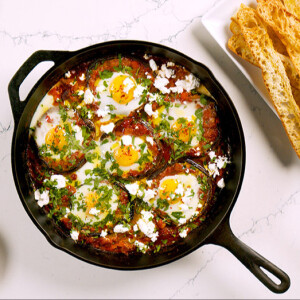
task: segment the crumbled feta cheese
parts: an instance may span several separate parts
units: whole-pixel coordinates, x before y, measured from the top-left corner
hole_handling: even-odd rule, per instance
[[[147,75],[147,79],[151,79],[153,77],[151,75]]]
[[[175,66],[175,63],[170,61],[171,62],[167,62],[167,67],[171,67]]]
[[[81,143],[79,144],[83,144],[84,140],[83,135],[82,137],[82,132],[81,128],[77,125],[72,125],[72,129],[75,133],[75,139]]]
[[[154,115],[154,117],[158,117],[158,113],[156,110],[155,113],[152,109],[152,104],[147,103],[144,108],[145,112],[150,116]]]
[[[216,163],[209,163],[208,166],[208,170],[210,175],[213,175],[214,179],[218,174],[219,176],[219,171],[217,167]]]
[[[133,145],[132,144],[132,136],[128,135],[123,135],[121,138],[122,141],[125,146]]]
[[[71,72],[69,71],[65,73],[65,77],[68,78],[72,77],[71,76]]]
[[[167,68],[166,64],[164,64],[161,66],[161,70],[158,71],[158,75],[162,77],[169,78],[167,79],[171,78],[172,75],[174,75],[174,70],[170,69]]]
[[[141,198],[145,195],[144,194],[142,190],[138,190],[137,195],[137,196]]]
[[[159,94],[155,93],[156,94],[151,93],[147,93],[149,102],[153,102],[158,100],[157,99],[159,96]]]
[[[210,151],[208,154],[211,160],[215,158],[216,156],[216,155],[215,151]]]
[[[83,90],[79,90],[77,94],[80,96],[84,94],[84,91]]]
[[[197,216],[201,213],[199,211],[195,211],[194,215],[192,216],[195,217]]]
[[[137,247],[141,252],[145,252],[148,248],[147,245],[144,244],[144,243],[137,241],[135,241],[134,243],[135,247],[136,245]]]
[[[94,215],[98,215],[100,212],[101,211],[97,209],[93,207],[93,209],[92,207],[89,211],[89,214]]]
[[[155,197],[156,193],[156,191],[151,189],[147,189],[149,190],[145,190],[145,194],[143,199],[146,203],[147,202]]]
[[[212,162],[208,164],[208,170],[210,175],[213,175],[214,178],[220,174],[219,171],[219,169],[221,169],[225,167],[228,162],[229,164],[228,158],[224,156],[219,156],[214,160],[213,164]],[[211,157],[215,158],[217,156],[213,156],[213,154],[211,154]]]
[[[152,137],[147,136],[146,139],[146,141],[150,143],[152,146],[154,143],[154,141]]]
[[[101,237],[106,237],[108,233],[107,230],[107,229],[103,230],[102,229],[100,236]]]
[[[110,111],[110,110],[108,106],[106,106],[102,109],[99,108],[96,112],[96,113],[98,117],[102,117],[102,118],[108,115]]]
[[[217,186],[222,189],[223,187],[224,189],[225,185],[224,178],[222,178],[217,182]]]
[[[219,169],[224,168],[224,167],[228,161],[227,157],[224,157],[220,156],[216,159],[215,163],[216,161],[217,166]]]
[[[73,230],[70,232],[71,238],[75,241],[77,241],[79,236],[79,232],[75,230]]]
[[[149,186],[151,186],[153,181],[154,180],[146,180],[146,184]]]
[[[70,213],[70,210],[67,206],[66,211],[66,215],[65,213],[64,217],[67,218],[69,213]]]
[[[122,224],[117,224],[114,228],[114,232],[117,233],[124,233],[128,231],[129,229],[128,227]]]
[[[106,133],[107,134],[113,131],[113,130],[115,126],[115,125],[114,123],[110,123],[106,125],[101,125],[100,129],[101,131]]]
[[[125,187],[131,195],[136,195],[139,189],[139,185],[136,183],[132,183],[130,184],[126,184]]]
[[[106,81],[101,80],[98,85],[96,89],[97,94],[98,93],[101,93],[107,90],[107,86],[105,86],[104,82]]]
[[[118,206],[118,202],[114,202],[112,203],[111,204],[111,210],[114,211],[116,210]]]
[[[188,229],[185,229],[179,233],[179,235],[181,238],[185,238],[187,235]]]
[[[187,221],[187,219],[185,218],[181,218],[178,220],[179,224],[185,224]]]
[[[84,101],[86,104],[90,104],[94,102],[95,99],[93,94],[89,88],[87,88],[84,94]]]
[[[182,198],[183,203],[188,204],[190,203],[192,195],[193,195],[192,190],[191,188],[187,188],[185,192],[185,194]]]
[[[149,63],[150,67],[153,71],[156,71],[158,69],[157,66],[157,65],[153,59],[150,59]]]
[[[57,182],[56,187],[56,188],[60,189],[61,188],[65,188],[66,186],[66,181],[67,181],[65,177],[62,175],[52,175],[50,179],[50,181],[55,181]]]
[[[186,76],[184,80],[177,80],[175,83],[176,87],[171,87],[170,90],[175,93],[182,93],[184,89],[185,90],[188,91],[188,92],[195,88],[199,87],[200,83],[198,79],[192,74],[190,74]]]
[[[85,80],[85,74],[83,72],[79,78],[82,82],[83,81]]]
[[[138,226],[135,224],[133,227],[133,231],[136,232],[138,231]]]
[[[150,238],[152,242],[154,242],[156,241],[159,234],[158,232],[155,232],[155,225],[152,221],[153,217],[154,217],[152,213],[148,211],[143,210],[141,211],[142,217],[137,222],[137,224],[139,228],[146,236]]]
[[[41,192],[38,190],[36,190],[34,196],[35,194],[35,201],[36,199],[38,204],[40,207],[44,207],[43,206],[48,204],[49,202],[49,191],[47,190],[43,191],[43,193],[39,193]]]
[[[137,85],[135,89],[133,94],[134,98],[140,97],[143,93],[146,88],[141,85]]]
[[[131,78],[128,77],[127,76],[123,82],[124,87],[123,88],[124,93],[128,94],[130,90],[134,87],[135,87],[135,85]]]
[[[163,94],[170,93],[170,89],[165,86],[169,83],[169,80],[167,78],[163,78],[163,77],[158,76],[155,78],[154,85],[155,87],[160,90]]]

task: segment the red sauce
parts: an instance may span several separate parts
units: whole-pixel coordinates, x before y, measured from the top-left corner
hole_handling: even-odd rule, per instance
[[[153,138],[153,145],[146,143],[153,156],[153,161],[144,164],[142,171],[130,170],[125,177],[130,180],[153,174],[154,171],[163,170],[160,174],[155,176],[151,188],[157,188],[163,177],[185,173],[187,167],[190,174],[204,178],[206,175],[186,164],[176,162],[166,166],[172,160],[172,143],[164,139],[160,141],[151,126],[143,121],[140,112],[144,110],[141,108],[115,124],[114,133],[117,138],[126,135],[130,135],[143,138],[149,137]],[[136,251],[134,240],[150,245],[150,251],[155,251],[156,246],[170,246],[179,240],[179,227],[165,218],[166,213],[157,208],[152,211],[154,216],[153,220],[159,233],[158,238],[154,243],[140,231],[135,234],[131,228],[127,233],[113,233],[113,224],[107,224],[102,228],[84,225],[80,234],[78,242],[90,245],[95,248],[110,252],[128,254]],[[96,85],[100,77],[99,73],[104,71],[119,72],[120,62],[119,58],[115,58],[95,63],[87,62],[72,69],[47,93],[55,98],[53,105],[63,105],[66,100],[74,109],[81,103],[84,96],[78,94],[79,89],[84,91],[87,85],[96,97]],[[185,156],[195,156],[194,160],[203,166],[210,160],[206,154],[212,146],[218,156],[224,153],[221,145],[214,146],[219,140],[220,135],[219,128],[219,121],[214,103],[209,101],[205,106],[199,103],[199,107],[203,108],[202,123],[204,140],[197,145],[198,149],[192,149],[186,152]],[[41,187],[45,178],[54,171],[49,169],[68,171],[85,160],[85,154],[80,151],[74,152],[65,159],[59,160],[44,159],[48,166],[40,160],[36,152],[29,146],[27,152],[27,161],[29,174],[33,181],[35,189]],[[121,57],[122,68],[127,69],[137,82],[149,76],[152,84],[156,75],[144,62],[130,58]],[[178,101],[182,103],[199,101],[199,95],[186,91],[176,94],[166,94],[164,98],[166,102]],[[76,125],[81,127],[89,125],[91,132],[87,147],[95,137],[93,123],[101,118],[96,115],[90,120],[84,119],[79,113],[75,113]],[[168,88],[175,86],[175,81],[184,79],[190,73],[184,68],[178,65],[167,67],[177,73],[175,78],[169,78]],[[76,188],[72,185],[66,185],[67,194],[61,197],[61,207],[70,207],[71,200],[76,192]],[[209,182],[209,190],[199,192],[204,202],[209,203],[215,191],[215,185]],[[59,219],[62,228],[69,232],[73,227],[72,221],[64,216]],[[119,200],[122,205],[127,206],[130,200],[127,192],[120,188]],[[86,108],[95,112],[99,109],[99,100],[86,105]],[[123,216],[122,208],[118,207],[115,211],[116,220],[122,220]],[[77,176],[74,172],[65,175],[73,181],[77,181]],[[159,103],[152,102],[152,110],[159,109]],[[105,229],[110,233],[104,237],[100,237],[101,231]],[[53,209],[53,203],[44,208],[47,213]],[[192,222],[198,226],[202,223],[202,219],[198,218]],[[215,180],[221,179],[225,171],[221,168],[220,173]],[[136,222],[139,215],[135,214],[131,222]],[[152,85],[149,92],[157,92],[156,88]],[[52,123],[51,117],[46,117],[47,122]],[[207,208],[206,203],[201,214],[205,213]]]
[[[141,136],[153,136],[153,130],[152,130],[145,125],[145,124],[133,117],[128,117],[130,118],[127,118],[121,122],[114,128],[114,132],[116,136],[131,135],[140,137]]]
[[[66,171],[71,170],[76,166],[77,166],[84,160],[85,154],[79,151],[76,151],[66,157],[65,157],[62,159],[54,159],[50,157],[44,157],[43,159],[50,168],[60,172],[61,171]]]
[[[116,72],[115,68],[118,68],[120,63],[119,59],[115,59],[107,60],[101,63],[102,62],[97,63],[92,71],[91,69],[89,84],[90,89],[96,94],[95,90],[96,90],[95,82],[99,79],[99,72],[107,71]],[[143,78],[145,77],[145,73],[148,72],[148,74],[152,74],[152,70],[148,67],[147,67],[141,62],[134,60],[130,58],[122,58],[121,61],[122,67],[128,67],[132,69],[130,69],[130,73],[137,81],[139,78]]]

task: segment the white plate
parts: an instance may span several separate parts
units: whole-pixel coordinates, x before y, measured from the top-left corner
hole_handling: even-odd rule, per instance
[[[210,10],[202,17],[202,23],[221,47],[228,55],[245,76],[250,82],[265,101],[274,112],[276,115],[276,112],[270,99],[262,77],[262,73],[260,69],[245,61],[236,55],[228,49],[227,44],[228,40],[232,35],[232,34],[229,28],[231,20],[231,16],[238,10],[241,3],[241,1],[237,0],[221,0]],[[256,7],[257,2],[254,0],[243,0],[243,3],[254,8]]]

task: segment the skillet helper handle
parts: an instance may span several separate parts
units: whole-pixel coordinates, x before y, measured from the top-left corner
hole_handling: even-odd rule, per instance
[[[23,101],[21,101],[20,96],[20,87],[24,80],[35,67],[40,63],[46,61],[53,61],[56,65],[63,60],[67,58],[71,53],[67,51],[57,51],[45,50],[41,50],[33,53],[23,64],[15,74],[9,83],[8,90],[15,123],[18,123],[19,120],[27,103],[29,96]]]
[[[290,285],[290,279],[288,275],[269,261],[256,252],[236,237],[232,232],[229,223],[229,218],[224,220],[222,225],[218,227],[211,237],[210,243],[215,244],[221,246],[225,248],[233,254],[237,259],[243,263],[245,267],[249,269],[266,287],[275,293],[283,293],[289,289]],[[269,272],[281,282],[278,284],[271,279],[263,270],[264,269]]]

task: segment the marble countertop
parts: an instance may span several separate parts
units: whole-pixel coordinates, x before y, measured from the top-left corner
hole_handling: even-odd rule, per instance
[[[293,151],[280,121],[202,25],[201,17],[219,1],[191,0],[141,0],[79,1],[71,0],[46,2],[37,0],[17,1],[0,0],[0,49],[1,53],[0,92],[1,103],[0,116],[0,162],[1,201],[0,214],[0,298],[207,298],[290,298],[300,298],[300,237],[300,186],[299,182],[300,161]],[[239,113],[246,139],[247,160],[244,180],[240,194],[231,216],[231,226],[236,236],[286,272],[291,277],[291,287],[284,295],[273,294],[264,286],[231,254],[223,248],[212,245],[203,246],[189,255],[175,262],[155,269],[140,271],[116,271],[90,265],[52,247],[31,221],[20,202],[14,183],[11,168],[11,143],[14,125],[7,89],[9,81],[21,65],[34,51],[42,49],[74,50],[98,43],[119,39],[130,39],[150,41],[169,46],[203,63],[209,67],[231,97]],[[22,87],[21,96],[25,97],[27,93],[49,65],[45,64],[30,75]]]

